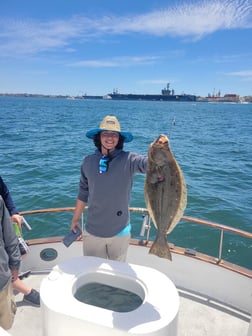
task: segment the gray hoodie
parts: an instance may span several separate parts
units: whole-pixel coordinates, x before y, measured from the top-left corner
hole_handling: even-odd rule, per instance
[[[111,237],[117,234],[129,224],[129,212],[130,194],[133,183],[133,175],[136,173],[145,173],[147,166],[147,156],[141,155],[134,153],[121,150],[116,150],[111,153],[111,161],[109,162],[107,172],[99,173],[99,162],[102,157],[102,155],[97,149],[94,154],[86,156],[83,161],[81,168],[81,174],[78,198],[88,204],[87,222],[85,228],[89,233],[99,237]]]
[[[18,245],[18,240],[15,232],[7,209],[3,200],[0,195],[0,291],[4,288],[10,280],[12,275],[10,269],[19,269],[20,265],[20,253]]]

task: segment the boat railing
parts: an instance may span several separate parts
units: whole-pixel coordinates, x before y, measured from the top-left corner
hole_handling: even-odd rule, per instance
[[[252,233],[239,229],[235,228],[225,225],[209,221],[196,218],[187,216],[184,216],[180,219],[186,221],[187,221],[214,228],[219,230],[220,232],[219,250],[219,254],[218,259],[221,260],[222,258],[223,247],[224,233],[227,232],[233,233],[233,234],[242,236],[247,238],[252,239]]]
[[[188,216],[183,216],[180,221],[185,221],[213,228],[220,231],[220,235],[219,246],[218,250],[217,263],[223,259],[223,246],[224,234],[229,232],[235,235],[239,235],[252,240],[252,233],[239,229],[225,225],[210,221]],[[128,211],[135,213],[141,213],[143,218],[143,222],[140,233],[140,236],[144,237],[146,234],[146,245],[150,240],[150,231],[152,226],[152,222],[148,210],[145,208],[140,208],[130,207]],[[22,216],[29,215],[41,214],[45,213],[68,212],[73,212],[75,209],[75,207],[67,207],[63,208],[55,208],[32,210],[28,211],[24,211],[20,213]],[[84,215],[82,214],[81,224],[84,225]],[[85,210],[88,208],[86,206]]]

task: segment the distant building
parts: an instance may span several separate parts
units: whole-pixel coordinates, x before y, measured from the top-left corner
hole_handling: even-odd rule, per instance
[[[208,94],[208,96],[204,98],[199,98],[198,101],[213,102],[231,102],[236,103],[240,102],[240,96],[236,94],[226,94],[223,96],[220,95],[220,90],[216,95],[212,95]]]

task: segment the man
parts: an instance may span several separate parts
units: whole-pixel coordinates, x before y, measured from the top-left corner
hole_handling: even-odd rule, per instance
[[[21,257],[18,245],[18,240],[16,235],[9,215],[4,202],[0,195],[0,326],[5,329],[10,329],[13,323],[16,310],[16,307],[14,299],[12,285],[12,281],[14,281],[18,278],[18,274],[19,270]]]
[[[99,128],[94,129],[87,132],[86,136],[94,141],[96,148],[95,153],[85,157],[82,164],[79,191],[76,203],[76,208],[72,219],[71,230],[75,232],[76,227],[79,226],[79,220],[86,205],[88,202],[88,208],[87,221],[83,235],[84,245],[84,255],[94,256],[104,258],[122,261],[126,260],[127,251],[130,239],[130,234],[131,228],[129,214],[130,193],[132,188],[134,173],[145,173],[147,165],[147,156],[125,151],[123,149],[124,142],[129,142],[133,140],[133,135],[129,132],[123,132],[117,119],[115,116],[106,116],[102,121]]]

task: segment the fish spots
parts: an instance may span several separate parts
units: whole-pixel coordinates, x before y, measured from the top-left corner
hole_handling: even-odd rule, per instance
[[[171,253],[167,241],[167,236],[174,228],[180,220],[186,207],[187,199],[187,195],[186,186],[182,172],[169,146],[168,138],[164,135],[162,135],[150,145],[148,153],[148,163],[145,184],[145,195],[146,205],[152,220],[157,230],[157,235],[154,242],[151,247],[149,253],[154,254],[162,258],[172,259]]]
[[[163,176],[158,176],[157,179],[157,183],[160,183],[165,181],[165,177]]]

